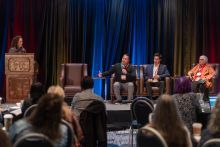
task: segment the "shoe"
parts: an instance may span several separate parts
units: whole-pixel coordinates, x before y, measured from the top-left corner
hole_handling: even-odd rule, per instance
[[[122,103],[125,104],[132,103],[132,100],[123,100]]]
[[[114,104],[118,103],[122,103],[122,100],[114,100],[113,103]]]

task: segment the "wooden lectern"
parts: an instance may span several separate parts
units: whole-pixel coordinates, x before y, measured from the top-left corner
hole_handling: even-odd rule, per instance
[[[11,54],[9,53],[5,55],[5,64],[6,84],[6,101],[9,102],[18,102],[21,100],[22,100],[28,96],[29,92],[34,76],[34,64],[35,62],[34,57],[34,53]]]

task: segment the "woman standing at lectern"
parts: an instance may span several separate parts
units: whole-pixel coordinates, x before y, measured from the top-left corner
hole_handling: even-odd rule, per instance
[[[11,49],[10,47],[9,53],[26,53],[25,47],[24,49],[23,46],[23,40],[22,36],[15,36],[12,40],[11,45]]]

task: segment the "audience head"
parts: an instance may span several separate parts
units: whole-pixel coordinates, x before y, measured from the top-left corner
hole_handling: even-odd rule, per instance
[[[39,99],[44,93],[43,86],[40,82],[35,82],[37,83],[33,83],[31,86],[30,91],[30,97],[32,101],[33,104],[37,103]]]
[[[94,84],[93,80],[90,76],[87,76],[83,77],[83,78],[81,82],[81,86],[82,90],[91,89],[93,88]]]
[[[122,57],[122,61],[121,61],[123,65],[128,65],[130,61],[130,58],[128,54],[124,54]]]
[[[6,133],[0,128],[0,147],[12,147],[11,142]]]
[[[60,138],[61,137],[59,127],[61,121],[62,115],[62,104],[63,102],[62,97],[56,94],[45,94],[45,95],[41,97],[38,103],[38,105],[29,118],[29,120],[36,132],[42,133],[48,136],[50,139],[55,140]]]
[[[56,94],[63,98],[65,97],[65,93],[62,87],[58,85],[55,86],[55,85],[51,86],[50,86],[47,91],[47,93],[54,94]]]
[[[15,36],[12,40],[11,44],[11,48],[19,48],[23,47],[23,41],[22,36]]]
[[[174,92],[177,93],[182,94],[186,93],[191,92],[191,80],[189,78],[185,77],[179,77],[181,78],[176,78],[175,81],[175,85]]]
[[[172,127],[176,125],[181,124],[182,124],[182,122],[179,115],[175,100],[172,97],[172,96],[164,94],[165,95],[161,95],[158,100],[154,113],[153,122],[153,124],[157,124],[159,128],[160,127],[165,127],[160,129],[165,130],[170,128],[163,124],[170,124],[170,122],[175,122],[175,123]],[[171,127],[172,126],[168,125],[169,126]]]
[[[183,139],[184,137],[186,138],[186,131],[184,130],[184,126],[179,114],[179,112],[177,108],[175,100],[169,95],[161,95],[158,100],[154,113],[152,120],[152,126],[161,133],[162,136],[164,137],[168,144],[177,143],[181,144],[185,144],[185,141],[187,141]],[[173,137],[174,135],[175,137],[175,138]]]
[[[162,59],[162,55],[158,53],[155,53],[154,56],[154,64],[156,65],[160,64],[160,63]]]
[[[215,106],[212,113],[211,118],[209,122],[208,129],[213,133],[219,133],[220,131],[220,102],[219,104],[220,100],[220,96],[219,94],[216,100]]]
[[[208,57],[204,55],[201,55],[199,58],[199,64],[202,65],[209,63],[208,62]]]

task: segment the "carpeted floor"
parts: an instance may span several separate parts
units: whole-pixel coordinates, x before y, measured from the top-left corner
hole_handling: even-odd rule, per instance
[[[131,138],[130,131],[129,129],[125,129],[127,130],[113,131],[107,132],[108,147],[130,147],[131,145]],[[134,146],[135,147],[136,141],[136,130],[134,130],[133,142]]]

